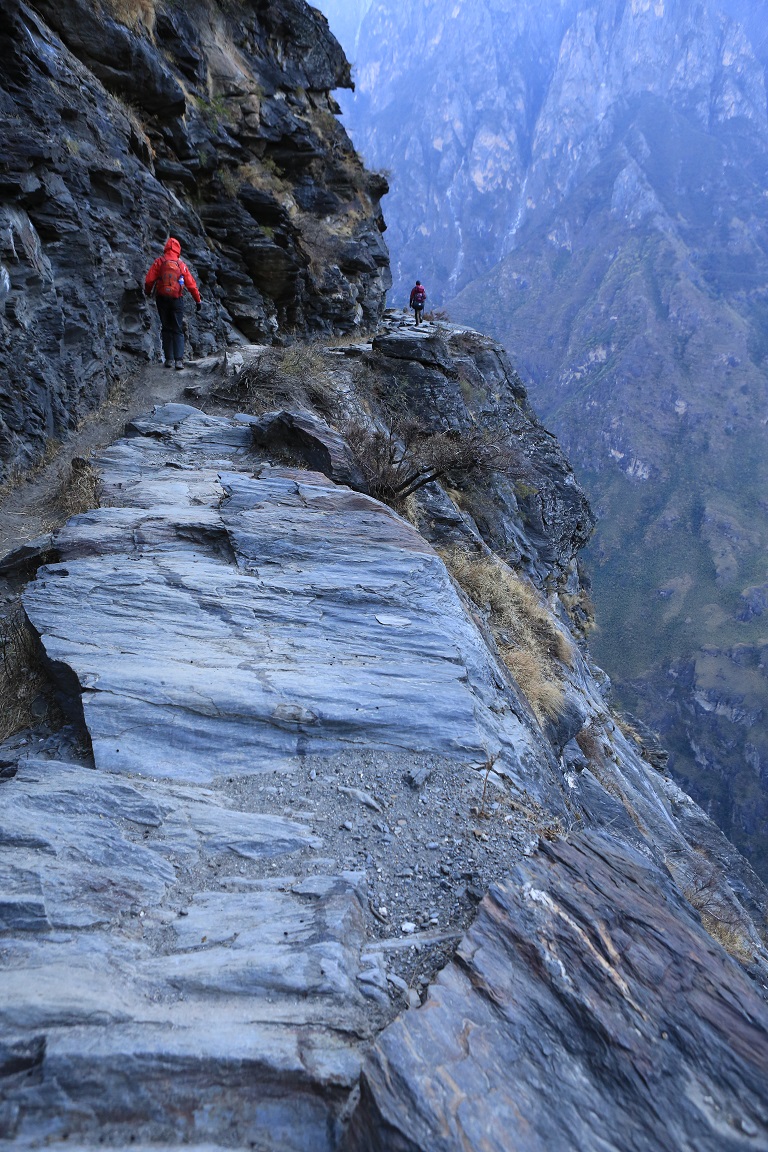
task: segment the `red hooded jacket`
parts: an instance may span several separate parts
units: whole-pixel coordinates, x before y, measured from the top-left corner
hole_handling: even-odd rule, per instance
[[[188,289],[197,303],[201,302],[200,294],[194,277],[185,263],[179,259],[181,252],[181,246],[175,238],[170,237],[164,247],[164,255],[153,262],[146,276],[144,290],[146,295],[150,295],[154,286],[157,295],[180,299],[185,288]]]

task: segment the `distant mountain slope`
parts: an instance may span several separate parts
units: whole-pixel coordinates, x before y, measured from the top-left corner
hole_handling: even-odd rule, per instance
[[[369,163],[391,168],[393,189],[386,206],[397,298],[416,274],[426,281],[432,302],[503,340],[529,382],[541,415],[561,437],[601,516],[592,563],[601,632],[592,647],[616,680],[622,697],[663,730],[677,773],[764,873],[768,870],[768,697],[763,658],[766,638],[768,514],[768,114],[766,106],[768,4],[725,0],[606,0],[592,5],[463,0],[449,6],[428,2],[407,12],[389,0],[375,0],[363,22],[354,63],[358,92],[345,121]]]

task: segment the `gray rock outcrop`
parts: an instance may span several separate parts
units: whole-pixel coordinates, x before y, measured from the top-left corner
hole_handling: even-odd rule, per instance
[[[265,419],[256,444],[253,414],[207,414],[183,403],[158,407],[96,458],[101,503],[40,543],[39,568],[22,599],[67,725],[23,732],[0,747],[3,982],[0,1138],[15,1148],[186,1145],[282,1150],[520,1148],[758,1148],[768,1140],[765,889],[700,808],[649,763],[606,706],[601,678],[568,626],[565,604],[578,579],[573,552],[584,537],[588,509],[557,446],[534,419],[521,386],[491,342],[464,329],[426,326],[429,365],[395,316],[375,341],[324,353],[342,412],[334,431],[379,420],[372,398],[387,379],[415,404],[414,378],[436,371],[422,397],[421,421],[490,416],[505,388],[514,393],[515,440],[544,504],[559,511],[540,520],[525,550],[528,489],[514,502],[515,475],[485,477],[482,490],[498,511],[483,522],[454,501],[459,491],[433,483],[408,505],[409,520],[370,496],[343,485],[286,458],[285,421],[277,422],[273,459]],[[557,716],[538,714],[485,609],[454,581],[427,537],[495,557],[499,580],[514,567],[550,590],[547,611],[563,641],[550,669],[563,685]],[[320,431],[317,415],[296,410],[296,423]],[[25,575],[14,560],[5,575],[16,581]]]
[[[322,15],[301,1],[252,5],[150,3],[133,5],[81,0],[69,4],[12,2],[0,9],[0,106],[4,127],[0,156],[0,450],[1,471],[39,459],[52,437],[60,440],[139,362],[158,355],[157,317],[142,293],[144,275],[169,234],[176,235],[203,294],[203,311],[188,318],[189,342],[198,355],[229,343],[286,339],[286,334],[346,332],[377,323],[390,279],[379,201],[387,181],[365,171],[336,116],[331,89],[350,84],[349,68]]]

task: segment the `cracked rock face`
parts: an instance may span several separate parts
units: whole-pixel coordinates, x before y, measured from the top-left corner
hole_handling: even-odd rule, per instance
[[[413,524],[373,497],[334,481],[354,458],[353,444],[310,411],[215,416],[183,404],[168,404],[129,424],[126,436],[92,459],[100,478],[100,504],[0,567],[15,582],[39,566],[22,600],[69,723],[59,731],[29,729],[0,746],[0,924],[4,996],[0,1008],[0,1138],[17,1148],[252,1147],[278,1152],[439,1152],[472,1146],[542,1152],[559,1147],[632,1151],[653,1145],[736,1152],[768,1141],[766,890],[714,825],[615,722],[582,642],[559,662],[565,700],[555,721],[539,721],[489,631],[484,610],[455,583],[429,541],[483,550],[551,588],[552,626],[568,627],[557,597],[576,587],[575,556],[590,514],[563,456],[529,409],[524,391],[496,346],[466,329],[430,324],[418,336],[391,317],[376,340],[324,353],[333,381],[350,412],[396,384],[430,430],[505,418],[536,499],[512,476],[485,477],[473,517],[459,491],[433,483],[410,508]],[[329,476],[305,466],[316,454]]]
[[[296,334],[343,332],[377,323],[390,280],[379,201],[387,182],[365,171],[338,120],[330,89],[350,84],[348,66],[322,15],[301,1],[252,5],[148,3],[135,9],[83,0],[67,3],[6,3],[0,13],[0,104],[5,128],[0,153],[0,330],[12,355],[0,352],[0,468],[34,461],[53,435],[61,439],[134,363],[160,354],[154,303],[143,300],[143,277],[169,234],[176,235],[203,294],[203,312],[188,318],[189,345],[200,355],[228,343],[271,341],[285,328]]]
[[[57,535],[23,601],[80,737],[28,735],[3,749],[0,861],[5,998],[0,1013],[3,1090],[0,1132],[19,1149],[76,1139],[78,1147],[187,1144],[285,1149],[457,1149],[467,1143],[537,1150],[556,1146],[632,1148],[674,1131],[678,1145],[707,1149],[758,1147],[768,1134],[764,1081],[768,1057],[768,1014],[758,992],[766,971],[757,924],[766,914],[760,883],[690,800],[644,762],[613,724],[586,663],[576,654],[568,689],[600,737],[586,755],[572,742],[563,756],[536,722],[437,555],[414,527],[383,504],[308,470],[269,463],[264,420],[256,455],[252,417],[220,417],[174,403],[132,423],[128,436],[98,456],[102,506],[76,517]],[[685,898],[705,860],[710,906],[727,907],[753,981],[709,934]],[[530,424],[532,461],[541,432]],[[501,752],[490,772],[488,748]]]
[[[678,1147],[714,1152],[761,1146],[768,1130],[766,1008],[734,961],[724,962],[697,921],[684,908],[666,876],[639,853],[611,845],[605,837],[583,836],[544,848],[537,861],[527,861],[487,896],[454,961],[439,975],[421,1012],[406,1014],[382,1034],[364,1068],[362,1098],[345,1149],[441,1152],[461,1147],[523,1150]]]

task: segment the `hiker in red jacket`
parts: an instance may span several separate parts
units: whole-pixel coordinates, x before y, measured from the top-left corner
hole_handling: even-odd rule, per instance
[[[418,327],[423,318],[423,311],[426,298],[426,290],[417,278],[415,285],[411,291],[409,302],[409,307],[413,308],[415,317],[415,323]]]
[[[180,260],[181,246],[172,236],[165,244],[164,254],[153,262],[147,274],[144,287],[145,295],[149,296],[154,292],[161,325],[162,345],[166,368],[183,369],[184,345],[183,312],[183,295],[185,288],[193,295],[198,313],[202,306],[200,294],[194,277],[185,263]]]

